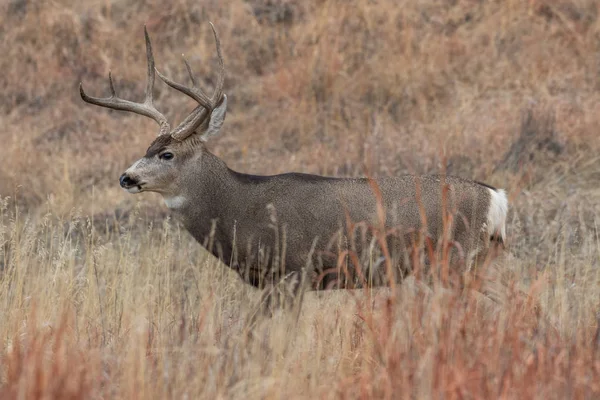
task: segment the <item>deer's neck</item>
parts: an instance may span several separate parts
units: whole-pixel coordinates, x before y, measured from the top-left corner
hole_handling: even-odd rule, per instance
[[[236,220],[235,208],[236,201],[240,201],[239,196],[245,192],[239,188],[240,184],[235,177],[236,173],[229,169],[223,161],[213,154],[206,152],[197,161],[194,170],[186,174],[186,178],[181,183],[182,189],[178,195],[164,198],[166,205],[174,212],[176,216],[192,236],[213,254],[229,265],[233,246],[233,238]]]

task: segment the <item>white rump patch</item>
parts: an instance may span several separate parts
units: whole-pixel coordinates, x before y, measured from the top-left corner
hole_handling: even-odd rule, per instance
[[[171,209],[177,209],[181,208],[185,205],[186,201],[185,197],[181,196],[175,196],[173,197],[164,197],[164,200],[167,207]]]
[[[498,236],[503,242],[506,238],[505,227],[508,208],[508,202],[505,190],[499,189],[496,191],[492,189],[487,189],[490,191],[491,197],[487,218],[487,229],[490,236]]]

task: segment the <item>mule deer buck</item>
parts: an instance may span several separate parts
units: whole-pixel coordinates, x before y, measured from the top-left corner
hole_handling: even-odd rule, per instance
[[[150,145],[145,154],[121,175],[120,184],[128,193],[157,192],[194,238],[224,263],[238,272],[245,281],[258,288],[269,289],[282,282],[289,282],[293,292],[305,282],[307,289],[344,288],[366,285],[378,285],[401,278],[417,260],[414,243],[429,243],[430,248],[439,248],[442,237],[449,237],[452,265],[463,263],[468,268],[493,247],[503,243],[508,204],[505,192],[479,182],[441,175],[384,177],[380,179],[327,177],[298,173],[263,176],[235,172],[208,150],[205,143],[219,132],[226,117],[227,97],[223,92],[225,69],[218,35],[211,23],[220,65],[212,97],[199,87],[188,62],[184,59],[192,84],[188,86],[175,82],[155,69],[151,44],[146,28],[147,80],[144,102],[138,103],[118,98],[109,73],[110,97],[100,98],[87,95],[80,84],[80,95],[85,102],[117,110],[129,111],[151,118],[159,124],[158,136]],[[155,108],[153,101],[155,73],[170,87],[192,98],[199,105],[173,130],[164,115]],[[381,265],[383,259],[393,261],[393,272]]]

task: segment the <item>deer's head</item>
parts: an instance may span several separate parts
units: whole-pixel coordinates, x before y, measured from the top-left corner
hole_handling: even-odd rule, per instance
[[[197,168],[197,162],[205,150],[204,142],[218,133],[225,119],[227,103],[227,96],[222,93],[224,78],[224,64],[221,52],[219,38],[211,22],[212,29],[215,38],[220,68],[213,95],[209,96],[199,87],[188,62],[184,59],[192,84],[191,88],[173,81],[160,73],[155,67],[151,44],[146,28],[144,27],[148,68],[145,99],[141,104],[117,97],[110,72],[109,75],[111,97],[99,98],[87,95],[80,83],[80,93],[83,100],[92,104],[117,110],[133,112],[153,119],[159,126],[158,137],[152,142],[144,156],[128,168],[120,177],[120,186],[131,194],[146,191],[160,192],[166,199],[179,197],[182,185],[181,176],[193,176]],[[155,73],[168,85],[194,99],[199,104],[176,128],[171,129],[166,117],[155,108],[153,101],[153,92]]]

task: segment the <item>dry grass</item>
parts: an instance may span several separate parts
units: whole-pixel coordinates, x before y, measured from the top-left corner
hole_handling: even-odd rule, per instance
[[[595,0],[471,2],[367,0],[298,2],[255,0],[162,2],[147,0],[33,2],[14,0],[0,4],[0,123],[4,154],[0,177],[0,398],[444,398],[596,398],[600,396],[600,243],[598,239],[600,159],[598,134],[600,22]],[[151,121],[83,105],[76,87],[82,79],[90,93],[107,93],[106,74],[112,68],[122,97],[140,98],[144,84],[143,23],[149,26],[158,67],[181,81],[185,73],[179,54],[186,53],[199,76],[209,76],[216,63],[208,20],[214,21],[221,37],[227,69],[226,89],[231,105],[223,133],[210,147],[232,167],[245,172],[274,173],[292,170],[342,175],[447,171],[507,188],[511,196],[509,256],[495,265],[487,285],[496,301],[410,279],[391,298],[385,291],[308,293],[298,324],[286,314],[262,322],[250,336],[243,326],[259,295],[204,252],[168,215],[156,196],[128,196],[117,188],[117,177],[144,150],[156,132]],[[157,84],[158,105],[178,121],[193,105]]]

